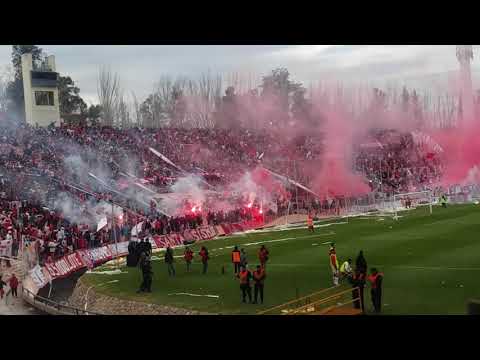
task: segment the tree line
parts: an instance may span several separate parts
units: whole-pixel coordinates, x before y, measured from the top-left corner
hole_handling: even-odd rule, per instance
[[[255,85],[252,79],[236,74],[226,78],[218,74],[205,73],[195,78],[163,76],[154,84],[152,92],[140,102],[134,92],[126,93],[123,88],[119,74],[106,67],[101,67],[98,72],[97,85],[98,104],[87,105],[80,95],[80,90],[70,76],[58,76],[60,111],[63,118],[75,113],[78,119],[105,126],[184,127],[206,128],[215,127],[246,127],[251,128],[300,123],[317,126],[322,121],[314,107],[328,106],[342,108],[354,120],[382,121],[391,111],[406,115],[413,127],[420,128],[424,126],[445,127],[453,126],[462,113],[462,98],[448,93],[435,96],[426,90],[421,94],[415,89],[399,88],[390,84],[384,90],[366,85],[357,86],[338,84],[310,83],[308,89],[301,83],[293,81],[288,70],[284,68],[275,69],[260,79],[260,83]],[[20,119],[24,118],[24,107],[21,62],[22,54],[31,53],[35,64],[40,64],[46,55],[42,49],[35,45],[12,45],[12,69],[0,72],[0,112],[8,112]],[[480,90],[474,103],[480,107]]]

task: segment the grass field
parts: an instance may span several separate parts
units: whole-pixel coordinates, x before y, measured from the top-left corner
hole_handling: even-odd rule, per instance
[[[163,261],[163,253],[158,253],[159,260],[153,261],[154,280],[151,294],[136,294],[141,278],[140,270],[122,267],[122,273],[114,275],[98,274],[86,274],[83,278],[87,284],[96,285],[95,291],[121,298],[225,314],[251,314],[331,286],[332,282],[328,261],[328,245],[322,243],[331,241],[335,242],[340,263],[350,257],[354,260],[359,251],[363,249],[369,268],[374,266],[384,273],[383,314],[465,314],[467,299],[480,297],[480,205],[455,205],[444,209],[436,206],[431,216],[425,208],[403,212],[398,222],[386,216],[383,221],[376,217],[362,217],[346,219],[323,220],[321,227],[317,227],[314,236],[303,227],[290,230],[253,233],[214,240],[202,243],[208,247],[211,256],[208,275],[202,275],[200,262],[193,263],[193,272],[187,274],[183,258],[176,258],[177,277],[168,278],[166,265]],[[263,241],[270,252],[265,289],[265,305],[242,304],[238,281],[234,279],[230,256],[234,244],[246,249],[251,270],[258,262],[257,251]],[[181,293],[218,295],[218,298],[168,294]],[[369,289],[365,298],[367,312],[372,311]],[[183,249],[175,249],[175,255],[183,255]],[[226,265],[226,274],[221,274],[221,266]],[[195,255],[199,250],[199,245],[194,245]],[[107,270],[104,266],[94,271]],[[112,280],[120,280],[113,283],[104,284]]]

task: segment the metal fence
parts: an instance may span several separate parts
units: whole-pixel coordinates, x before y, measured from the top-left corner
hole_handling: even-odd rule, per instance
[[[89,311],[86,311],[72,306],[64,305],[46,298],[40,296],[35,294],[27,289],[22,287],[22,298],[34,307],[45,312],[50,314],[65,315],[101,315],[101,314]]]

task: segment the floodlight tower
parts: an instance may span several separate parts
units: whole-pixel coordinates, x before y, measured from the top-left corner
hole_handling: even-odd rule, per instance
[[[456,50],[456,56],[460,64],[460,94],[462,99],[463,111],[463,116],[462,123],[472,121],[474,113],[473,91],[472,89],[471,66],[471,62],[473,58],[473,50],[472,45],[457,45]]]

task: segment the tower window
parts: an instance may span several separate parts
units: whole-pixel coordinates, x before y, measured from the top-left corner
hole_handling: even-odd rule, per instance
[[[35,91],[35,102],[37,106],[54,106],[54,92],[52,91]]]

